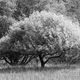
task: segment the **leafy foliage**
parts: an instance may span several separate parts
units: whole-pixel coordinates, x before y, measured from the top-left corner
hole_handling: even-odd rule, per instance
[[[0,38],[6,34],[8,32],[9,28],[9,27],[12,23],[11,20],[10,22],[6,16],[0,16]]]
[[[6,15],[7,16],[11,16],[15,8],[15,5],[10,2],[11,1],[8,2],[4,1],[0,1],[0,14],[1,16]],[[10,4],[11,4],[11,5],[10,6]]]
[[[79,25],[76,21],[76,23],[71,22],[73,21],[69,19],[60,14],[57,14],[45,11],[40,12],[36,11],[38,12],[34,12],[29,18],[25,18],[24,20],[13,24],[13,26],[11,28],[12,32],[9,34],[11,38],[13,37],[12,41],[13,40],[18,39],[16,40],[20,42],[15,46],[15,50],[17,47],[17,49],[25,51],[26,54],[34,54],[38,55],[43,66],[46,62],[47,63],[48,60],[52,58],[58,57],[58,58],[63,54],[67,54],[67,49],[69,48],[70,51],[73,51],[70,49],[75,48],[79,49],[80,35],[79,37],[80,29]],[[21,39],[17,38],[16,36],[21,33],[18,33],[23,31],[24,33],[23,35],[19,35],[23,38]],[[17,46],[18,45],[22,47],[22,43],[24,45],[23,49]],[[73,52],[68,52],[68,54],[70,54]],[[15,31],[15,35],[14,33]]]
[[[68,10],[68,4],[70,4],[70,2],[66,0],[49,0],[51,1],[45,0],[30,0],[32,1],[24,0],[17,0],[16,4],[16,8],[17,9],[13,10],[12,18],[13,17],[18,20],[21,20],[16,22],[15,19],[12,26],[10,26],[10,29],[7,35],[8,37],[6,41],[1,39],[5,39],[6,36],[0,39],[3,40],[0,43],[1,45],[10,46],[4,51],[8,50],[17,51],[21,52],[21,54],[26,54],[22,56],[22,58],[20,55],[20,63],[27,63],[33,59],[33,58],[38,57],[40,61],[42,66],[44,67],[45,64],[52,58],[60,58],[66,61],[70,61],[70,59],[74,59],[78,57],[79,55],[80,46],[79,48],[80,42],[80,30],[79,23],[77,21],[75,22],[68,17],[61,14],[68,14],[68,12],[70,8]],[[26,57],[25,55],[28,55],[31,54],[31,56]],[[0,49],[4,49],[4,47]],[[5,42],[8,41],[8,43]],[[8,58],[10,58],[9,56]],[[45,11],[42,11],[43,10]],[[25,18],[26,17],[28,18]],[[66,59],[63,59],[64,58]],[[18,60],[19,62],[19,59]]]

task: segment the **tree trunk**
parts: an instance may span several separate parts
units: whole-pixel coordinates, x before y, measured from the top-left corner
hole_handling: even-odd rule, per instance
[[[44,68],[45,67],[45,63],[41,55],[39,55],[40,62],[41,64],[41,68]]]
[[[22,61],[21,59],[20,65],[26,65],[26,62],[28,58],[28,56],[24,55]]]

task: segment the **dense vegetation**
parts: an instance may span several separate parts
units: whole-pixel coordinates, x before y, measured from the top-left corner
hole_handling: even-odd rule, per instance
[[[53,61],[54,59],[58,59],[57,63],[74,63],[80,59],[80,36],[79,15],[79,0],[12,0],[6,1],[2,0],[4,1],[0,1],[0,41],[0,55],[1,59],[3,59],[8,63],[11,65],[26,65],[26,64],[31,62],[31,60],[38,59],[38,60],[41,64],[41,67],[45,67],[45,64],[50,62],[48,61]]]

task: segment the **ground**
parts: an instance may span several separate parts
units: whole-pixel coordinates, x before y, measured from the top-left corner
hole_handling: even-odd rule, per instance
[[[80,80],[80,69],[79,65],[66,66],[64,65],[65,66],[61,65],[54,65],[56,66],[44,67],[46,68],[42,70],[41,68],[37,68],[29,67],[31,68],[27,67],[15,67],[11,68],[13,67],[1,68],[0,71],[0,80]]]

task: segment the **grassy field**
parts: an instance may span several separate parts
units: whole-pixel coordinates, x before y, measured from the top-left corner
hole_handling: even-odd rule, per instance
[[[37,68],[39,69],[35,68],[31,67],[32,68],[24,67],[17,67],[9,68],[11,67],[5,68],[0,69],[0,80],[80,80],[80,69],[78,64],[78,66],[74,65],[69,67],[60,65],[55,65],[57,66],[48,67],[44,67],[46,68],[42,70],[41,68]]]

